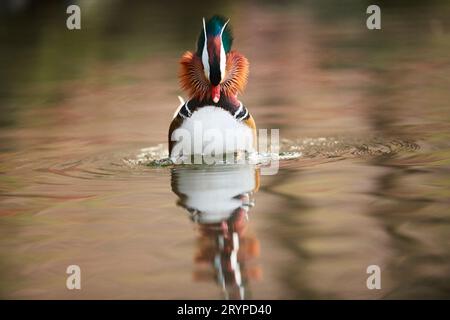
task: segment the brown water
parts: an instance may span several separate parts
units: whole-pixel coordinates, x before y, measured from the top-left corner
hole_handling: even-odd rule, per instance
[[[68,31],[65,27],[65,7],[55,3],[41,4],[26,1],[24,6],[7,6],[19,2],[7,1],[0,8],[0,142],[0,296],[7,299],[82,298],[187,298],[191,299],[256,298],[308,299],[313,298],[450,298],[450,21],[450,4],[443,1],[399,1],[396,6],[382,0],[382,31],[366,30],[364,1],[283,2],[277,6],[268,2],[224,3],[217,7],[203,3],[169,6],[141,1],[132,7],[125,1],[96,1],[88,5],[82,2],[82,31]],[[285,150],[302,151],[303,157],[282,162],[277,176],[260,175],[255,167],[159,167],[129,164],[146,148],[165,143],[167,128],[178,102],[177,61],[184,50],[193,49],[202,16],[218,12],[230,16],[236,38],[235,45],[251,61],[251,75],[246,93],[242,97],[260,128],[279,128]],[[81,266],[81,290],[66,289],[66,267],[73,264]],[[366,267],[373,264],[380,265],[382,290],[368,290]]]

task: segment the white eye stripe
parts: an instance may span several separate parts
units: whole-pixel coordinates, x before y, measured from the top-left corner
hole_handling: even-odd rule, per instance
[[[220,54],[220,65],[221,79],[224,79],[225,75],[226,63],[226,54],[224,48],[222,36],[225,29],[229,21],[229,18],[223,26],[220,33],[220,41],[221,45]]]
[[[220,65],[221,79],[224,79],[225,75],[226,61],[226,56],[223,44],[222,38],[221,39],[220,59]]]
[[[205,20],[203,17],[203,22],[204,40],[204,44],[202,52],[202,61],[204,68],[205,77],[208,79],[209,79],[210,68],[209,63],[209,57],[207,49],[207,42],[206,25]]]
[[[230,20],[231,19],[228,19],[223,26],[220,33],[220,37],[222,38],[222,35],[226,27]]]

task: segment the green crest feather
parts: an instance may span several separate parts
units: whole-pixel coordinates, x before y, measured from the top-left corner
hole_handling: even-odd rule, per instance
[[[224,17],[219,15],[215,15],[206,21],[206,33],[207,37],[210,36],[218,36],[221,32],[224,25],[227,24],[222,34],[222,41],[225,52],[228,53],[231,49],[233,39],[230,26],[227,19]],[[202,27],[198,40],[197,45],[197,55],[201,56],[201,55],[205,41],[204,31]]]

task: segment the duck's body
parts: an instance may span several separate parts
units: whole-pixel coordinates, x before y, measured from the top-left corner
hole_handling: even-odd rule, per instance
[[[175,114],[169,129],[169,153],[172,158],[180,155],[230,153],[240,151],[253,152],[256,148],[256,128],[255,123],[247,108],[237,98],[238,92],[242,92],[247,80],[248,72],[248,62],[246,58],[235,51],[230,51],[232,39],[227,20],[216,16],[207,22],[203,21],[203,28],[198,41],[198,48],[196,53],[186,52],[181,59],[180,81],[183,89],[189,91],[189,98],[186,102],[182,101]]]
[[[241,103],[236,107],[226,103],[208,104],[203,104],[193,100],[182,102],[176,113],[169,129],[169,148],[171,157],[182,154],[210,154],[212,150],[214,154],[227,154],[239,151],[253,152],[255,150],[256,138],[256,130],[254,121],[247,109]]]

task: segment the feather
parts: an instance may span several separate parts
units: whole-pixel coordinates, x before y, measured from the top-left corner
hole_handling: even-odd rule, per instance
[[[234,96],[238,93],[243,93],[245,87],[247,82],[249,71],[249,63],[247,59],[241,54],[235,51],[231,51],[231,52],[227,54],[226,75],[224,80],[221,85],[222,90],[226,96]]]
[[[180,61],[180,70],[179,77],[181,88],[187,91],[190,99],[195,98],[201,100],[206,99],[211,89],[211,85],[204,75],[201,59],[196,55],[189,51],[186,51],[183,55]],[[249,64],[247,59],[241,54],[235,51],[231,51],[227,54],[226,69],[226,74],[223,82],[220,84],[222,93],[223,94],[230,97],[236,96],[238,93],[242,93],[247,82],[249,70]]]
[[[189,51],[184,53],[180,61],[181,66],[179,76],[180,84],[182,88],[187,91],[190,99],[194,97],[198,98],[202,100],[206,97],[209,91],[210,85],[208,81],[205,77],[201,60],[198,56]]]

